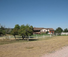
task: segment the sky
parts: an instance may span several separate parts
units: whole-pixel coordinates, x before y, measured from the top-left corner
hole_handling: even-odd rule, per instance
[[[63,29],[68,28],[68,0],[0,0],[0,24],[6,27],[7,28],[15,28],[13,27],[17,24],[21,25],[20,26],[24,24],[24,25],[28,24],[33,26],[34,27],[39,27],[48,28],[52,28],[57,29],[55,28],[61,27]]]

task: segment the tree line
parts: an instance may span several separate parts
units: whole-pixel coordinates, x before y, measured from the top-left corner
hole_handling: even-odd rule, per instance
[[[3,35],[5,35],[6,32],[4,27],[0,25],[0,36]]]
[[[55,33],[67,32],[68,32],[68,28],[65,28],[64,30],[60,27],[58,27],[55,31]]]
[[[0,28],[0,37],[1,35],[12,34],[15,38],[16,40],[16,35],[18,35],[22,36],[23,40],[27,35],[27,37],[33,35],[33,26],[31,26],[27,24],[28,25],[23,25],[19,26],[19,24],[16,24],[14,28],[12,29],[9,28],[5,28],[5,27],[1,25]]]
[[[16,35],[18,35],[22,36],[23,40],[27,35],[27,37],[33,35],[33,26],[27,25],[29,24],[25,25],[24,24],[20,26],[19,24],[16,24],[14,28],[13,29],[9,28],[5,28],[4,26],[0,25],[0,37],[1,35],[12,34],[15,38],[16,40]],[[55,33],[68,32],[68,28],[65,28],[64,30],[60,27],[58,27],[55,31]]]
[[[0,23],[0,36],[6,35],[7,34],[11,34],[12,28],[5,28],[5,26],[2,26]]]

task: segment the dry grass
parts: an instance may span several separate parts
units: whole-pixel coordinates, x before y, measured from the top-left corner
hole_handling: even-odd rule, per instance
[[[47,53],[50,53],[64,46],[68,45],[68,36],[56,36],[58,37],[54,37],[50,39],[46,40],[38,41],[24,42],[14,43],[10,44],[0,45],[0,57],[41,57],[39,56],[43,55]]]

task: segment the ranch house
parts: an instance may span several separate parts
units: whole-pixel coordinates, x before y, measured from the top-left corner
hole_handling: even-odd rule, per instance
[[[48,34],[53,34],[54,33],[54,29],[52,28],[38,28],[34,27],[33,30],[33,34],[39,34],[48,32]]]

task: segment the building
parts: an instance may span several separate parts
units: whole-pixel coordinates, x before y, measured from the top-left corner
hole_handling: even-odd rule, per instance
[[[39,34],[48,32],[48,34],[53,34],[54,33],[54,29],[52,28],[38,28],[34,27],[33,30],[33,34]]]

